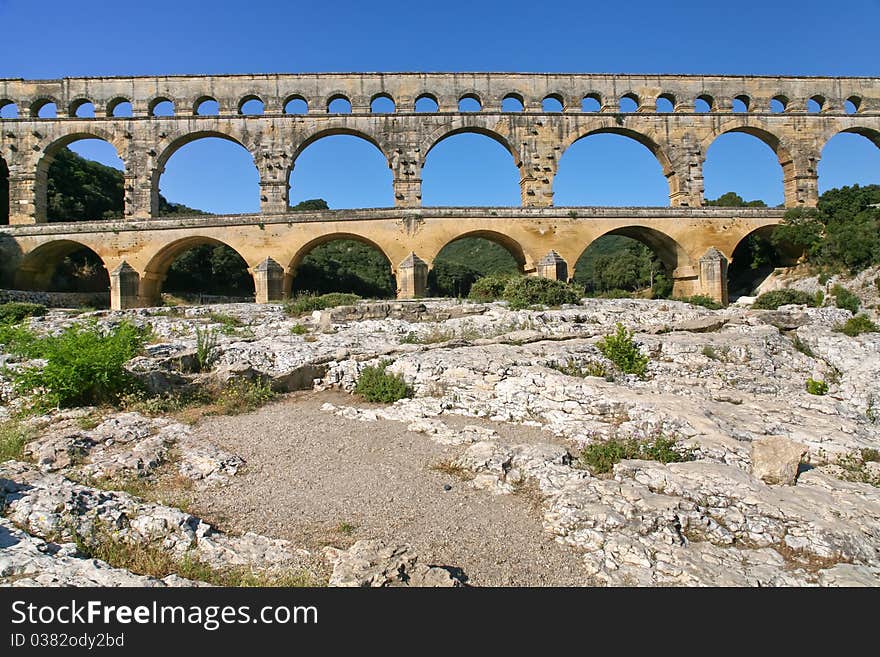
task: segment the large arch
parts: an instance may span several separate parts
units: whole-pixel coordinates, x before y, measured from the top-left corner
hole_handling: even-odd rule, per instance
[[[657,176],[658,188],[646,195],[657,199],[660,206],[668,205],[668,203],[659,203],[662,194],[662,199],[675,197],[680,192],[680,181],[667,155],[658,143],[645,134],[632,130],[619,127],[603,127],[583,133],[576,134],[567,139],[558,163],[558,168],[553,180],[554,198],[554,205],[649,205],[645,203],[618,203],[596,204],[577,202],[566,202],[566,196],[576,201],[575,192],[564,190],[565,186],[569,184],[567,180],[570,167],[566,169],[562,166],[567,162],[566,155],[572,161],[573,148],[590,143],[589,139],[602,135],[611,135],[631,140],[647,149],[658,166]],[[612,148],[608,152],[616,154],[620,149]],[[561,179],[563,188],[561,198],[559,184]],[[574,187],[578,182],[573,180],[570,184]],[[646,170],[640,173],[652,175]]]
[[[22,256],[14,273],[14,285],[16,289],[39,291],[87,292],[106,292],[109,304],[110,279],[105,262],[98,252],[90,246],[82,242],[66,239],[61,239],[48,242],[37,247]],[[65,272],[60,281],[56,275],[59,268],[65,266],[71,269],[85,265],[93,270],[80,277],[75,276],[70,272]],[[67,289],[52,289],[66,286]],[[78,254],[86,257],[77,258]],[[83,282],[81,286],[77,279]],[[61,286],[58,282],[66,284]]]
[[[428,284],[433,296],[467,297],[474,282],[480,278],[488,275],[522,273],[524,265],[507,247],[500,244],[496,240],[476,235],[460,237],[448,242],[438,251],[433,260],[428,279]]]
[[[59,154],[76,142],[96,140],[106,143],[114,149],[117,157],[122,164],[123,172],[128,167],[125,159],[126,147],[122,140],[113,133],[89,127],[88,131],[76,131],[59,138],[45,145],[42,149],[42,154],[37,164],[35,186],[35,210],[37,223],[45,222],[54,218],[49,216],[49,201],[48,196],[50,171]],[[120,217],[124,212],[124,198],[120,179],[119,200],[119,211]],[[99,216],[89,217],[82,218],[98,220],[104,218]],[[63,221],[66,217],[56,217],[55,220]]]
[[[480,238],[496,244],[504,248],[514,259],[520,272],[524,272],[531,264],[521,243],[514,238],[504,233],[485,229],[478,230],[466,231],[449,237],[435,252],[430,254],[430,261],[432,264],[439,254],[447,247],[455,242],[468,238]]]
[[[756,139],[768,147],[775,155],[781,170],[777,179],[781,185],[777,188],[782,191],[782,197],[786,206],[793,206],[797,205],[793,190],[789,191],[787,181],[794,181],[796,176],[795,166],[791,152],[782,139],[767,129],[754,126],[744,125],[739,122],[735,121],[723,124],[702,142],[702,149],[704,156],[703,176],[706,187],[705,196],[715,198],[727,192],[737,190],[719,187],[714,189],[712,183],[714,165],[710,157],[710,149],[715,145],[726,135],[733,135],[742,134]],[[767,205],[775,205],[771,200]],[[740,151],[741,147],[733,151]],[[768,196],[769,192],[762,194]]]
[[[831,136],[823,145],[818,170],[819,193],[835,188],[857,184],[861,185],[880,184],[880,131],[861,127],[854,127],[845,129]]]
[[[578,264],[584,265],[582,259],[589,256],[590,247],[596,244],[598,240],[610,236],[622,236],[641,243],[650,249],[663,264],[664,275],[668,278],[669,287],[664,295],[680,293],[673,288],[676,270],[691,267],[693,264],[685,248],[675,239],[669,235],[656,229],[640,225],[632,225],[609,230],[598,236],[585,246],[571,268],[570,277],[574,280],[578,279]]]
[[[170,269],[177,259],[189,251],[199,246],[225,247],[235,252],[249,271],[251,266],[239,252],[228,244],[215,238],[202,235],[195,235],[183,238],[166,245],[153,255],[147,265],[142,276],[140,294],[143,304],[148,306],[160,304],[163,285],[168,275]],[[186,290],[192,294],[205,292],[203,290],[195,290]],[[253,289],[253,280],[251,277],[250,284],[251,294]]]
[[[730,300],[734,300],[743,295],[751,295],[757,288],[777,267],[794,265],[801,254],[795,249],[782,245],[778,247],[770,241],[777,225],[770,225],[757,228],[743,235],[735,245],[730,255],[727,279]]]
[[[160,207],[160,185],[162,177],[171,158],[184,147],[202,140],[215,139],[231,143],[244,150],[248,155],[253,169],[248,169],[249,174],[254,174],[251,202],[252,207],[243,211],[259,211],[259,176],[254,159],[254,148],[237,136],[229,133],[213,130],[208,131],[197,131],[169,138],[162,146],[157,157],[151,180],[151,216],[158,216],[163,212],[168,212],[167,208]],[[227,155],[221,153],[221,157],[206,159],[215,167],[224,167],[219,172],[224,173],[228,171],[228,167],[224,161]],[[183,202],[188,199],[178,198],[168,198],[168,202],[173,201]],[[196,185],[188,184],[183,187],[198,189]],[[220,214],[234,214],[238,212],[221,211]],[[196,208],[205,211],[206,207]]]
[[[387,251],[376,242],[363,235],[351,232],[333,232],[316,237],[300,247],[290,260],[285,278],[284,290],[286,296],[290,296],[296,290],[303,292],[351,292],[358,293],[362,296],[394,296],[396,292],[396,284],[393,273],[395,267]],[[346,260],[333,267],[336,280],[331,286],[314,285],[314,276],[310,276],[309,282],[301,284],[296,280],[302,269],[309,266],[308,257],[316,251],[332,244],[356,243],[368,248],[382,257],[387,265],[387,278],[383,277],[381,272],[374,271],[369,279],[363,278],[362,282],[354,281],[351,263]],[[390,287],[385,295],[379,291],[386,285]],[[372,263],[375,270],[377,263]]]
[[[523,176],[522,165],[517,152],[505,137],[494,131],[477,127],[460,127],[443,133],[431,142],[422,155],[422,199],[425,206],[518,206],[522,203],[521,182]],[[455,193],[443,189],[443,185],[456,186]],[[509,175],[498,173],[512,164]],[[442,155],[438,157],[436,148],[442,144]],[[457,139],[461,146],[457,148],[451,141]],[[490,176],[497,174],[497,178],[487,180],[487,171]],[[507,159],[505,152],[512,156],[512,160]],[[432,169],[430,164],[440,161]]]
[[[324,198],[331,208],[373,207],[392,207],[394,203],[393,176],[387,150],[375,137],[365,132],[341,126],[337,126],[317,131],[299,142],[292,155],[292,162],[286,176],[292,204],[312,198]],[[332,176],[340,172],[339,161],[368,168],[360,170],[361,174],[378,171],[375,167],[380,166],[380,159],[385,165],[373,180],[369,181],[358,193],[361,198],[368,197],[376,201],[352,204],[340,198],[328,198],[327,187],[328,181],[332,182]],[[303,176],[304,164],[302,158],[305,153],[314,154],[315,161],[305,163],[325,171],[320,177],[298,185],[295,178]],[[375,163],[366,161],[374,156],[374,148],[382,158],[377,158]],[[359,149],[363,141],[372,147],[366,150]],[[343,140],[335,138],[354,138],[350,145]],[[349,175],[347,189],[351,189],[350,184],[352,180]]]

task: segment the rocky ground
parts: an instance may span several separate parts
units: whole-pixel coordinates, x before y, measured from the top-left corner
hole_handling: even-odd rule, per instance
[[[229,416],[77,408],[28,419],[34,437],[23,460],[0,463],[0,577],[5,584],[192,585],[184,576],[144,577],[97,560],[87,546],[110,534],[136,545],[158,546],[176,560],[193,559],[217,569],[245,569],[266,576],[295,573],[304,583],[343,585],[878,585],[880,575],[880,333],[849,337],[832,329],[851,313],[832,307],[756,311],[740,304],[715,312],[677,301],[593,300],[560,309],[512,311],[502,305],[448,301],[369,303],[291,318],[278,306],[235,305],[90,313],[105,325],[127,318],[152,327],[155,341],[129,366],[156,394],[211,379],[267,378],[282,396],[251,414]],[[621,460],[606,474],[578,459],[583,448],[614,439],[654,440],[671,439],[683,461]],[[384,360],[411,385],[413,396],[390,405],[367,404],[351,393],[361,369]],[[621,374],[596,345],[619,322],[632,330],[649,362],[645,378]],[[222,328],[214,370],[194,375],[195,326]],[[37,330],[54,330],[78,318],[58,311],[29,321]],[[812,395],[804,389],[807,378],[828,382],[828,394]],[[25,404],[5,387],[8,414]],[[876,295],[864,301],[876,319]]]

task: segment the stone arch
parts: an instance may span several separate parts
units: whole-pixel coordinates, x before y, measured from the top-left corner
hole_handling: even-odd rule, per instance
[[[802,254],[789,245],[770,246],[769,240],[778,224],[772,224],[758,227],[741,235],[738,239],[728,242],[729,254],[722,245],[717,247],[728,260],[727,280],[730,297],[736,298],[744,294],[750,296],[756,287],[778,267],[794,265]],[[759,252],[766,254],[761,259],[767,258],[767,261],[753,269],[751,259]]]
[[[542,110],[556,113],[565,111],[566,107],[566,102],[564,96],[557,92],[551,92],[544,96],[542,100]],[[549,105],[553,105],[553,102],[558,103],[558,109],[547,110],[546,107],[548,105],[547,101],[552,101]]]
[[[317,248],[326,244],[342,240],[349,241],[354,241],[369,247],[383,256],[387,263],[392,276],[396,275],[396,270],[399,263],[394,262],[393,256],[389,249],[383,246],[378,242],[362,234],[348,231],[328,232],[310,240],[298,248],[291,258],[287,266],[284,284],[284,296],[289,297],[293,288],[295,278],[298,270],[307,256]]]
[[[603,97],[600,91],[591,90],[583,94],[581,98],[581,111],[598,112],[602,110],[603,106]],[[596,102],[596,109],[592,110],[585,110],[584,107],[588,101]]]
[[[219,114],[219,104],[216,98],[210,95],[200,95],[194,100],[192,108],[192,114],[195,116],[200,116],[204,115],[200,113],[200,109],[203,104],[207,102],[213,102],[218,103],[218,110],[217,114]]]
[[[422,100],[427,100],[433,103],[434,107],[431,111],[435,113],[439,111],[439,101],[438,97],[434,94],[430,92],[426,91],[422,91],[416,95],[416,97],[413,103],[413,111],[418,111],[415,106]]]
[[[254,145],[239,138],[239,136],[217,130],[208,130],[206,131],[197,131],[169,137],[160,144],[151,177],[151,216],[157,216],[159,208],[159,189],[161,176],[169,159],[181,148],[192,142],[206,138],[219,138],[237,144],[247,151],[256,169],[256,161],[254,155],[255,149]]]
[[[86,105],[92,105],[93,111],[95,108],[94,103],[90,98],[81,97],[73,100],[69,103],[68,110],[68,116],[73,117],[77,117],[77,113],[80,109]]]
[[[618,102],[618,111],[622,113],[633,113],[637,111],[641,105],[641,100],[638,94],[633,91],[626,91],[620,95]],[[623,105],[625,100],[630,101],[634,104],[634,109],[630,110],[624,110]]]
[[[344,125],[323,128],[311,134],[307,135],[299,143],[292,154],[291,161],[291,171],[296,160],[299,156],[308,146],[325,137],[342,135],[345,136],[353,136],[365,140],[377,148],[383,155],[391,166],[389,155],[391,149],[382,144],[376,137],[368,132],[348,127]],[[290,171],[288,171],[288,179],[289,181]]]
[[[829,136],[824,142],[823,147],[835,136],[843,133],[856,134],[864,137],[870,141],[880,149],[880,130],[861,126],[852,126],[854,127],[845,128]]]
[[[659,163],[668,183],[670,199],[678,195],[682,190],[682,182],[668,155],[662,146],[649,135],[631,129],[618,126],[604,126],[584,132],[580,131],[570,134],[562,144],[558,161],[563,157],[567,149],[575,143],[592,135],[601,134],[614,134],[630,138],[644,146],[652,153]]]
[[[247,265],[249,272],[257,263],[249,262],[241,252],[222,240],[204,235],[194,235],[179,239],[165,245],[152,255],[145,268],[141,279],[139,295],[144,306],[158,305],[164,281],[171,266],[178,257],[188,250],[201,245],[224,246],[233,250]]]
[[[383,114],[395,113],[397,110],[397,103],[390,93],[384,92],[379,92],[371,96],[369,100],[370,109],[370,113]],[[392,106],[391,111],[378,111],[374,109],[374,103],[379,100],[385,100],[390,102]]]
[[[485,109],[483,101],[479,93],[474,90],[470,90],[459,94],[456,104],[456,111],[463,113],[477,113],[481,112]],[[474,110],[460,110],[461,103],[467,100],[475,101],[478,105],[478,109]]]
[[[177,109],[174,102],[170,97],[164,96],[159,96],[150,100],[147,107],[149,116],[155,116],[154,112],[159,104],[166,102],[171,103],[172,111],[172,115],[176,115]]]
[[[131,104],[131,100],[123,96],[119,96],[112,99],[107,103],[106,110],[106,117],[114,117],[116,109],[121,105],[125,103]]]
[[[654,107],[656,112],[664,112],[667,110],[660,110],[658,106],[660,101],[664,101],[669,103],[671,110],[668,110],[674,112],[677,106],[677,102],[675,94],[668,92],[659,93],[655,101]]]
[[[458,134],[469,133],[478,134],[489,137],[504,147],[511,155],[517,168],[522,168],[522,160],[520,154],[506,136],[494,130],[480,126],[462,125],[457,121],[457,125],[447,125],[437,129],[423,140],[421,147],[421,154],[420,167],[424,167],[428,155],[433,148],[443,141]]]
[[[351,99],[348,94],[340,91],[341,92],[333,92],[326,97],[325,104],[325,108],[328,113],[333,114],[339,113],[340,114],[351,114],[353,111],[353,104]],[[346,102],[348,106],[348,110],[344,112],[330,112],[330,105],[337,100]]]
[[[129,166],[127,144],[123,136],[100,128],[89,126],[86,130],[82,130],[82,124],[73,125],[77,130],[45,144],[40,148],[41,154],[36,167],[36,178],[34,186],[34,196],[36,223],[42,223],[47,221],[47,210],[48,176],[50,167],[58,152],[75,142],[80,140],[97,139],[112,145],[123,164],[124,170],[128,172]]]
[[[255,114],[258,115],[262,115],[265,111],[265,102],[262,97],[255,93],[248,93],[241,97],[237,103],[236,112],[238,115],[247,116],[244,111],[244,106],[251,101],[258,101],[260,105],[260,111]]]
[[[11,106],[13,107],[16,115],[18,115],[18,106],[16,102],[7,98],[0,98],[0,110],[6,107]],[[7,117],[0,116],[0,120]]]
[[[22,255],[14,274],[14,284],[16,289],[45,291],[49,288],[56,270],[66,257],[79,251],[84,250],[93,254],[100,262],[103,268],[107,287],[109,292],[109,274],[106,262],[96,245],[90,245],[84,242],[67,239],[59,239],[42,244]]]
[[[521,112],[525,110],[526,100],[525,96],[521,93],[517,91],[512,91],[504,94],[501,98],[501,104],[499,107],[499,111],[506,112]],[[508,101],[512,101],[518,106],[514,109],[505,109],[504,104]]]
[[[305,104],[306,111],[301,114],[307,114],[309,110],[309,101],[305,95],[298,93],[293,93],[288,95],[283,99],[281,107],[284,114],[293,115],[298,114],[294,112],[288,112],[287,108],[290,103],[296,101],[300,101]]]
[[[40,110],[44,107],[50,104],[54,104],[57,112],[61,105],[59,100],[52,96],[41,96],[30,103],[30,116],[33,118],[38,118]]]
[[[519,241],[507,234],[487,229],[477,229],[457,234],[437,245],[429,255],[431,265],[442,250],[447,246],[452,243],[465,238],[481,238],[499,245],[509,252],[516,262],[521,272],[532,270],[535,265]]]
[[[700,112],[697,109],[697,102],[700,101],[706,104],[707,108],[706,112],[712,112],[717,111],[717,107],[715,98],[711,95],[706,93],[701,93],[695,97],[694,102],[694,112]]]
[[[818,180],[817,191],[822,192],[834,187],[856,184],[876,184],[879,173],[877,166],[879,154],[871,151],[870,146],[864,145],[864,140],[880,150],[880,129],[870,128],[862,126],[852,126],[828,133],[821,143],[821,148],[818,152],[819,160],[816,170]],[[850,162],[852,157],[869,157],[868,161],[859,160],[858,175],[848,174],[845,178],[841,175],[843,171],[837,165],[841,160],[841,156]],[[843,135],[857,135],[863,139],[851,138],[847,147],[847,138],[836,140],[835,146],[828,150],[829,146],[836,137]]]

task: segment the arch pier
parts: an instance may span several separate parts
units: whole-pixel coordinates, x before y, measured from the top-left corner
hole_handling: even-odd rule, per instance
[[[102,261],[109,274],[113,309],[158,305],[163,281],[173,260],[185,250],[201,244],[223,244],[235,250],[245,262],[254,280],[257,302],[276,302],[289,295],[298,265],[315,246],[337,239],[354,239],[372,246],[386,257],[397,280],[398,299],[426,296],[428,274],[443,246],[465,237],[482,237],[506,248],[526,274],[568,280],[581,253],[595,240],[610,233],[635,238],[652,247],[673,274],[675,296],[705,294],[726,302],[726,269],[739,242],[754,231],[775,225],[782,219],[783,209],[747,208],[492,208],[422,208],[419,212],[403,208],[371,210],[335,210],[274,214],[157,218],[146,221],[110,221],[0,226],[0,242],[6,287],[22,281],[35,290],[47,280],[56,261],[74,247],[91,249]]]

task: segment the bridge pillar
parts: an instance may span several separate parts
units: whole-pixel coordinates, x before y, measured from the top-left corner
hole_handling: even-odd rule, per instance
[[[420,147],[411,145],[394,149],[389,163],[393,173],[393,188],[396,207],[420,207],[422,199],[422,187],[420,159]]]
[[[728,262],[725,256],[714,247],[710,247],[704,255],[699,259],[699,281],[701,293],[724,305],[728,304],[728,295],[727,276]]]
[[[703,157],[700,144],[685,134],[681,139],[667,142],[662,145],[669,157],[669,164],[664,165],[664,174],[668,181],[669,189],[670,207],[701,207],[703,203],[704,180],[703,175]]]
[[[140,276],[136,270],[124,260],[110,273],[110,306],[112,310],[123,310],[140,306],[139,292]]]
[[[398,266],[397,275],[397,282],[398,286],[397,295],[397,299],[407,299],[425,297],[427,293],[428,264],[412,251],[409,256]]]
[[[559,154],[562,146],[551,135],[543,138],[536,138],[522,144],[521,162],[517,163],[521,174],[520,179],[522,207],[549,207],[553,205],[553,180],[557,171]]]
[[[280,301],[284,295],[284,289],[285,275],[284,268],[272,258],[268,257],[253,269],[256,303],[270,303],[276,301]]]
[[[159,205],[158,179],[159,171],[155,176],[155,190],[153,183],[154,175],[151,152],[152,146],[144,145],[130,148],[124,176],[124,218],[131,220],[143,220],[158,215]]]
[[[8,179],[9,189],[9,224],[29,224],[40,223],[46,220],[44,207],[42,212],[38,211],[36,189],[38,175],[14,175],[10,174]]]
[[[784,181],[785,207],[813,207],[817,205],[819,196],[818,185],[818,170],[819,154],[811,147],[796,148],[790,161],[782,163]]]
[[[260,209],[262,213],[283,213],[288,211],[289,205],[289,178],[293,164],[287,150],[275,149],[260,151],[255,156],[255,160],[260,176]]]
[[[537,263],[537,276],[565,282],[568,280],[568,270],[566,262],[556,251],[552,250]]]

